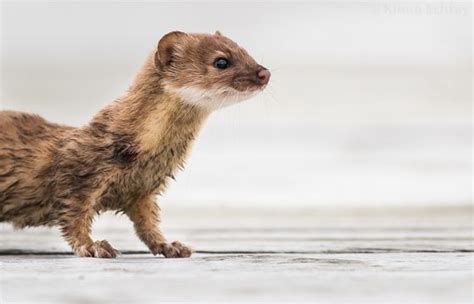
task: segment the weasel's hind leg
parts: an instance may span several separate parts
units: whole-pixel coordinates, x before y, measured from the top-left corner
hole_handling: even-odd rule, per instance
[[[110,258],[115,258],[119,253],[119,251],[115,249],[105,240],[95,242],[90,238],[92,218],[95,213],[93,206],[87,203],[82,204],[77,201],[69,201],[70,206],[65,207],[69,210],[64,213],[60,220],[60,226],[63,235],[72,248],[76,255],[83,257]]]

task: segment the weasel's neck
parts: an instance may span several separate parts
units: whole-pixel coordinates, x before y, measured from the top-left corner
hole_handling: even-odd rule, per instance
[[[209,112],[196,106],[185,103],[180,96],[170,93],[164,92],[160,83],[160,77],[150,57],[136,77],[134,82],[126,95],[104,109],[92,120],[91,125],[98,123],[105,125],[109,132],[120,134],[125,134],[133,140],[133,149],[138,153],[157,152],[167,146],[185,146],[194,139],[207,116]]]

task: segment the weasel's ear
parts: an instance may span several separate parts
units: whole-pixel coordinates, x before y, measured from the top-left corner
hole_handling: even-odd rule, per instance
[[[217,30],[215,33],[215,35],[219,36],[223,36],[223,34],[219,31]]]
[[[176,50],[177,45],[183,38],[187,36],[187,34],[183,32],[178,31],[174,31],[167,34],[161,38],[158,44],[154,59],[156,67],[165,67],[171,63],[173,54]]]

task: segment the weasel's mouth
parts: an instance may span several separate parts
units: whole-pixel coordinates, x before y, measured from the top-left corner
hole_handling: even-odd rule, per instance
[[[249,80],[243,81],[245,80],[237,80],[233,82],[232,87],[235,90],[243,93],[248,92],[256,92],[264,90],[266,88],[267,84],[262,84],[256,83],[253,81]]]

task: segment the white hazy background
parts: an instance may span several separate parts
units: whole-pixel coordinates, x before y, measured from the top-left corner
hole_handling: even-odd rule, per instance
[[[219,30],[242,45],[260,62],[272,71],[271,85],[266,92],[249,101],[214,113],[202,131],[186,167],[161,200],[163,204],[217,204],[221,206],[359,206],[384,207],[389,206],[466,205],[472,202],[472,2],[433,2],[429,1],[267,2],[125,2],[110,1],[54,2],[3,1],[1,5],[1,109],[35,112],[50,120],[80,126],[101,108],[123,94],[136,71],[162,35],[170,31],[209,32]]]

